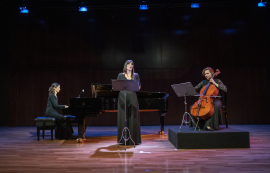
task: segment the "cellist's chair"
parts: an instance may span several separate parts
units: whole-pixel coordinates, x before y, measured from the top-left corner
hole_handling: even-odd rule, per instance
[[[225,118],[226,128],[228,128],[228,124],[227,111],[227,93],[223,91],[220,92],[220,93],[222,97],[221,96],[222,108],[222,114]]]

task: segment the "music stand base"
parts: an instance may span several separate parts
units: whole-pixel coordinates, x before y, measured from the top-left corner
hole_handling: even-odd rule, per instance
[[[187,112],[185,112],[183,116],[182,122],[180,128],[179,127],[179,132],[183,131],[182,130],[182,126],[184,122],[186,124],[190,122],[186,121],[187,119],[187,115],[189,115],[189,117],[193,124],[195,124],[194,120],[193,119],[189,113]],[[198,128],[200,133],[200,128],[197,123],[194,131],[196,131],[197,126]]]
[[[199,120],[199,118],[197,118],[197,121],[196,126],[194,131],[196,131],[197,127],[198,127],[200,133],[200,127],[198,126]]]
[[[126,141],[130,140],[129,139],[133,142],[134,146],[135,149],[135,143],[132,139],[130,133],[130,129],[129,131],[128,127],[124,127],[124,129],[122,131],[122,135],[119,141],[118,142],[118,149],[119,147],[120,142],[122,139],[123,138],[125,142],[125,152],[126,150]],[[127,138],[127,133],[126,135],[127,131],[129,132],[129,136]],[[125,137],[123,134],[125,130]]]
[[[187,115],[189,115],[190,120],[195,124],[194,120],[193,119],[189,113],[187,111],[187,105],[186,98],[186,94],[185,92],[184,99],[185,109],[185,113],[184,113],[181,125],[179,129],[179,132],[183,131],[182,130],[182,126],[184,122],[186,124],[190,122],[187,121]],[[194,131],[196,131],[197,125],[200,133],[200,127],[198,125],[198,123],[197,123]]]

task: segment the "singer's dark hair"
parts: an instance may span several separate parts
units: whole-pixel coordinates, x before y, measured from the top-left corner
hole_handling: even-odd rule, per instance
[[[123,73],[126,74],[127,74],[127,66],[128,64],[132,64],[133,66],[133,67],[131,76],[132,80],[135,72],[134,66],[134,62],[131,60],[127,60],[124,65],[123,69]]]
[[[57,83],[53,83],[52,85],[51,83],[51,87],[50,85],[48,92],[49,90],[49,94],[52,93],[54,94],[55,93],[55,89],[59,86],[61,85]]]

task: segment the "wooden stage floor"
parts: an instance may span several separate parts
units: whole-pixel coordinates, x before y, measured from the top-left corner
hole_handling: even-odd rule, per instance
[[[117,149],[116,136],[117,130],[116,126],[104,126],[88,127],[86,135],[87,139],[84,143],[78,143],[74,140],[50,140],[50,131],[47,130],[45,138],[37,142],[36,131],[36,127],[0,127],[0,172],[20,172],[24,173],[33,172],[47,172],[52,173],[65,172],[70,173],[99,172],[153,172],[157,173],[162,172],[175,172],[194,173],[198,172],[215,173],[226,173],[243,172],[248,173],[253,172],[255,173],[270,172],[270,125],[228,125],[231,128],[250,132],[250,148],[246,149],[197,149],[189,150],[185,149],[177,150],[168,140],[168,128],[176,128],[180,126],[165,126],[165,135],[158,135],[159,126],[141,126],[142,136],[142,144],[138,145],[134,148],[128,145],[127,152],[124,151],[124,145]],[[76,135],[76,127],[73,127]]]

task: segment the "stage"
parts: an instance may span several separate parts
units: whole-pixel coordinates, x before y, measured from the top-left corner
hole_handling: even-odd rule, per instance
[[[249,132],[235,129],[222,127],[217,131],[197,130],[193,130],[196,128],[183,128],[180,132],[179,127],[177,128],[169,128],[168,131],[168,138],[170,142],[174,145],[176,149],[206,149],[227,148],[250,148],[250,143]]]
[[[78,143],[74,140],[50,140],[50,130],[46,131],[45,139],[41,139],[37,142],[36,127],[0,127],[0,172],[21,172],[23,173],[30,172],[129,172],[205,172],[209,173],[216,172],[270,172],[270,125],[229,125],[229,128],[235,129],[241,131],[248,131],[250,135],[250,148],[210,149],[177,149],[168,141],[168,129],[175,129],[180,126],[165,126],[165,135],[158,135],[159,126],[141,126],[142,138],[142,144],[138,145],[134,148],[128,145],[126,153],[123,146],[117,147],[116,138],[117,130],[116,126],[100,126],[88,127],[86,133],[87,140],[83,143]],[[77,129],[74,125],[75,135]]]

